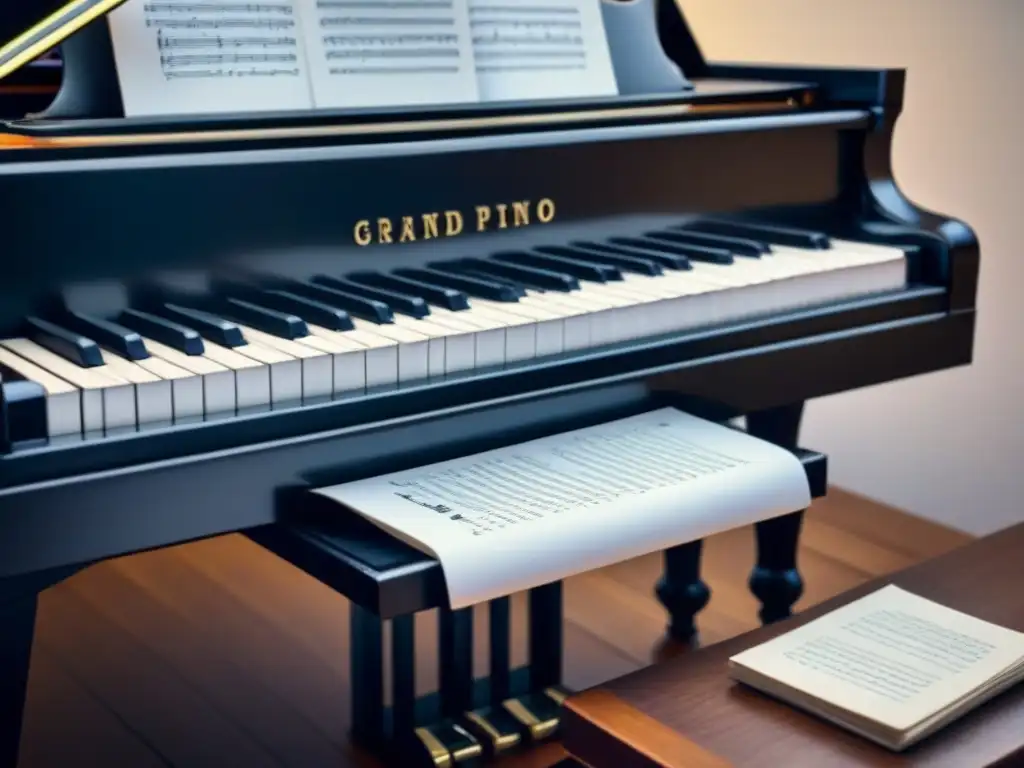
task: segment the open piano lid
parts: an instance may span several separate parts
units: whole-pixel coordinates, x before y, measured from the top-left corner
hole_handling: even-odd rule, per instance
[[[326,109],[232,114],[125,117],[106,15],[126,0],[73,0],[0,50],[0,79],[59,43],[63,62],[62,86],[49,108],[39,114],[2,124],[6,132],[40,138],[78,138],[111,143],[160,141],[164,137],[191,141],[216,139],[218,133],[231,132],[223,138],[308,138],[319,135],[370,133],[380,136],[410,128],[422,134],[424,126],[473,132],[541,128],[556,125],[576,127],[670,121],[724,114],[731,116],[811,107],[815,101],[817,85],[804,82],[742,81],[712,77],[678,5],[672,0],[601,0],[601,9],[620,95],[611,97],[358,109]]]

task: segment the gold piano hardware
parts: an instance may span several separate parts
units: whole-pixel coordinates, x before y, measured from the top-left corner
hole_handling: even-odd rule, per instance
[[[556,204],[551,198],[543,198],[535,204],[530,200],[477,206],[470,215],[456,209],[444,211],[402,216],[399,220],[383,217],[373,220],[366,219],[356,222],[353,231],[353,240],[359,246],[378,244],[407,243],[444,237],[453,237],[464,234],[469,219],[471,231],[480,232],[527,227],[536,222],[547,224],[554,220],[556,213]]]

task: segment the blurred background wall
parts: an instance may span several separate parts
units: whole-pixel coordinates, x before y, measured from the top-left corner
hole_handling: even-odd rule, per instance
[[[895,133],[895,175],[906,195],[918,204],[967,221],[978,234],[983,252],[975,358],[972,366],[812,402],[806,414],[803,443],[830,454],[832,479],[838,485],[971,533],[982,534],[1024,519],[1024,408],[1021,404],[1024,354],[1024,214],[1024,50],[1024,0],[680,0],[707,59],[716,61],[773,62],[907,68],[908,84],[905,108]]]

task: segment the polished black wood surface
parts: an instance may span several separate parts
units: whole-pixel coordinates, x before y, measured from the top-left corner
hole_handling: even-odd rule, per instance
[[[60,107],[47,119],[12,124],[0,155],[0,196],[5,205],[4,278],[0,285],[0,337],[18,335],[27,316],[69,309],[114,318],[160,273],[186,275],[200,297],[211,292],[210,276],[238,266],[287,277],[419,265],[439,259],[644,232],[708,214],[815,230],[835,237],[907,248],[909,285],[903,290],[378,390],[312,404],[201,422],[47,443],[11,444],[4,388],[0,385],[0,574],[13,618],[25,627],[42,577],[112,557],[231,532],[289,525],[290,493],[360,475],[393,471],[404,461],[456,455],[499,437],[506,442],[613,416],[624,392],[636,400],[659,396],[710,419],[746,415],[755,434],[794,448],[802,403],[812,398],[970,363],[973,347],[979,250],[973,232],[963,222],[920,209],[902,196],[891,175],[892,138],[903,101],[903,71],[717,65],[705,61],[674,2],[632,5],[657,14],[660,48],[695,88],[635,90],[618,100],[316,115],[120,122],[95,97],[113,98],[97,53],[104,27],[95,24],[68,42]],[[550,199],[558,213],[547,223],[402,244],[355,245],[356,222],[457,209],[470,217],[478,205]],[[801,520],[799,513],[760,528],[758,563],[751,580],[766,622],[786,616],[804,588],[794,558]],[[696,545],[668,553],[660,592],[676,637],[687,638],[704,600]],[[11,662],[5,704],[14,707],[24,670]],[[708,102],[701,83],[713,82],[720,92]],[[398,590],[396,599],[413,600],[417,594]],[[25,645],[14,637],[12,660]]]

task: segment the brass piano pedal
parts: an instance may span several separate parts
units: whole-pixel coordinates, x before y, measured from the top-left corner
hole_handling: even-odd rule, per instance
[[[417,753],[412,756],[415,765],[431,766],[435,768],[454,768],[458,766],[476,766],[484,753],[482,744],[461,725],[450,722],[444,722],[428,727],[415,728],[411,751]]]
[[[489,758],[510,751],[526,741],[527,731],[525,726],[505,708],[496,706],[483,708],[468,712],[463,717],[466,729],[480,740]]]
[[[528,732],[531,740],[535,742],[545,740],[553,736],[557,731],[560,724],[561,701],[554,695],[548,693],[557,689],[547,689],[542,692],[529,694],[521,697],[509,699],[502,703],[502,707],[518,721]]]

